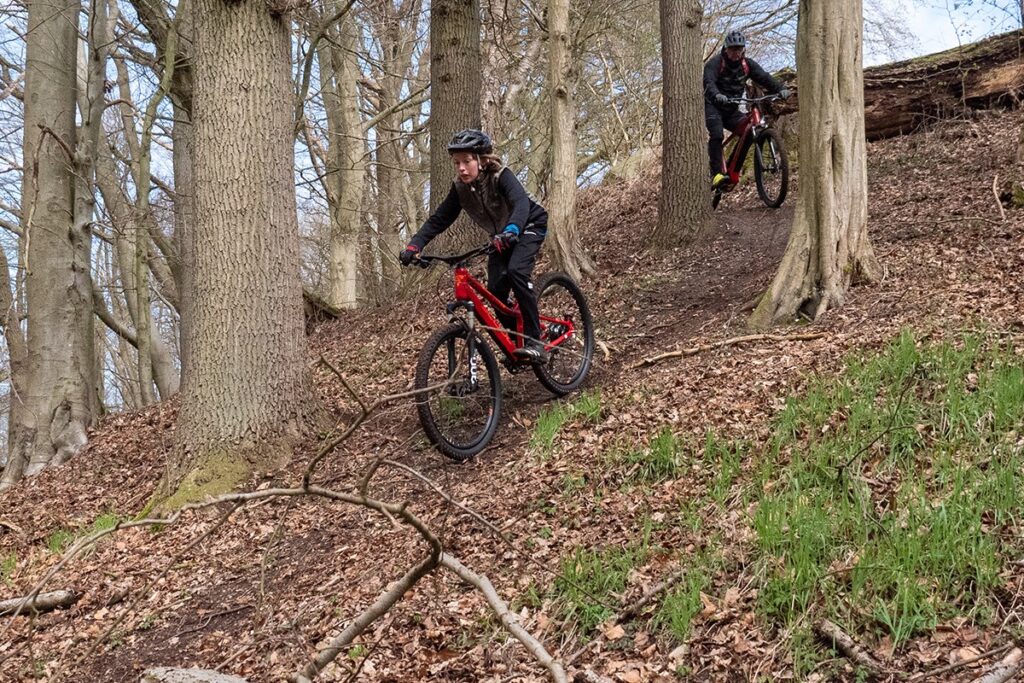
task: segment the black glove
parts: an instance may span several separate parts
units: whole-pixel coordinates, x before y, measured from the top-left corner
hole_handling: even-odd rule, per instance
[[[725,105],[730,103],[729,97],[722,93],[717,93],[714,97],[715,103],[719,105]]]
[[[500,254],[510,250],[518,240],[518,236],[515,232],[509,231],[505,231],[492,237],[492,245],[496,252]]]
[[[783,89],[779,90],[778,94],[781,99],[786,100],[790,97],[790,91],[786,88],[781,88]]]
[[[410,244],[398,255],[399,262],[404,266],[409,266],[413,262],[420,250],[416,245]]]

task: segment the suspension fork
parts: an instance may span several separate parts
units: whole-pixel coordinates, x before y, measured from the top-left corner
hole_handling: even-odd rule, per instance
[[[447,309],[450,315],[450,322],[459,321],[467,330],[467,349],[470,384],[475,387],[477,381],[476,352],[477,338],[475,332],[475,326],[476,320],[474,303],[465,301],[458,301],[448,304]],[[447,362],[449,380],[453,377],[457,369],[456,360],[455,339],[449,339],[447,343],[448,347]],[[468,312],[468,316],[455,316],[455,310],[462,309]]]

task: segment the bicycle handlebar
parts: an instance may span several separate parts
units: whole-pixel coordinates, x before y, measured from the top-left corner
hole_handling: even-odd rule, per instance
[[[471,258],[490,253],[493,249],[492,245],[489,243],[483,246],[477,247],[465,253],[458,255],[447,256],[435,255],[419,255],[414,261],[421,267],[425,268],[430,266],[432,262],[442,262],[452,266],[462,263]]]
[[[782,99],[778,93],[755,98],[748,98],[742,97],[734,98],[730,98],[730,102],[737,104],[744,103],[751,104]]]

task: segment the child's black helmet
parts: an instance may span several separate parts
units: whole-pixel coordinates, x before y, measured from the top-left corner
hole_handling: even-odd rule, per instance
[[[735,47],[745,47],[745,38],[742,32],[735,30],[728,33],[725,38],[724,47],[728,48]]]
[[[447,146],[448,153],[451,154],[458,152],[468,152],[476,154],[490,154],[493,150],[493,145],[489,136],[485,133],[476,129],[465,129],[455,134]]]

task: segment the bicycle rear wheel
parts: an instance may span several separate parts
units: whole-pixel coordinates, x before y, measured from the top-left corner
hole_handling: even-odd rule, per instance
[[[781,206],[787,194],[789,175],[788,162],[781,136],[773,129],[768,128],[760,132],[754,142],[754,164],[755,180],[758,193],[764,204],[770,208],[777,208]]]
[[[543,275],[535,286],[541,319],[542,339],[546,344],[554,342],[567,332],[566,321],[571,321],[574,329],[572,334],[550,349],[551,358],[547,364],[534,364],[532,368],[541,383],[554,394],[562,396],[578,388],[587,377],[592,361],[595,341],[593,324],[586,299],[574,280],[566,273],[554,272]]]
[[[425,343],[419,355],[415,377],[415,389],[420,390],[430,389],[417,397],[417,411],[424,430],[430,440],[442,454],[458,461],[467,460],[486,448],[495,434],[500,418],[502,394],[500,372],[493,352],[487,344],[474,335],[471,344],[468,330],[464,324],[454,323],[438,330]]]

